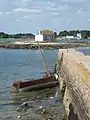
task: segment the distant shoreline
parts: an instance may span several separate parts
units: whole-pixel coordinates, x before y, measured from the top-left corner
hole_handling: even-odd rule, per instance
[[[73,48],[76,47],[74,48],[79,47],[90,47],[90,43],[61,43],[49,42],[51,43],[47,42],[49,43],[39,43],[40,47],[43,49],[62,49],[69,48]],[[33,42],[34,43],[24,42],[15,42],[13,43],[0,43],[0,48],[13,49],[35,49],[35,50],[39,49],[38,44]]]

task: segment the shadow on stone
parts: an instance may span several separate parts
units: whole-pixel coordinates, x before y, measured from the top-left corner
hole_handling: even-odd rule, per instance
[[[77,114],[74,113],[74,109],[72,104],[70,102],[69,106],[69,110],[70,110],[68,117],[68,120],[79,120]]]

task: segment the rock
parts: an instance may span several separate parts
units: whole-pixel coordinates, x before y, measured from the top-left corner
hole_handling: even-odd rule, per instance
[[[50,99],[53,99],[55,97],[50,97]]]
[[[29,106],[27,102],[25,102],[19,107],[23,108],[27,108],[28,110]]]
[[[62,116],[62,120],[66,120],[66,115],[64,113]]]
[[[40,106],[39,105],[39,109],[42,109],[44,107]]]
[[[52,117],[49,115],[48,118],[48,120],[50,119],[51,120]]]
[[[46,113],[46,109],[43,109],[42,112],[42,114],[45,114]]]
[[[19,119],[22,117],[19,115],[18,118]]]

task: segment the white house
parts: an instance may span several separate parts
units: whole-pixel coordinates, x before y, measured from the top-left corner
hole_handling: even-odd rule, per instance
[[[82,38],[81,33],[77,33],[77,39],[81,39]]]
[[[43,35],[35,35],[35,41],[38,41],[43,42]]]
[[[66,36],[66,39],[74,39],[74,36]]]
[[[46,41],[50,41],[54,39],[55,39],[55,35],[54,35],[53,31],[47,30],[43,30],[38,32],[40,33],[36,35],[35,36],[35,41],[42,41],[40,42]]]

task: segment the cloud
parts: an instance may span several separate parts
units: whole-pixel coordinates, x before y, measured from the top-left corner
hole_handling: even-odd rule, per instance
[[[86,2],[89,0],[61,0],[62,2],[71,3],[77,3],[75,2],[79,3]]]
[[[5,11],[6,15],[8,15],[12,12],[6,12]]]
[[[51,15],[59,17],[59,15],[63,15],[65,13],[53,12],[52,11]]]
[[[70,6],[66,4],[62,5],[59,5],[56,7],[57,6],[53,7],[47,7],[46,10],[49,11],[59,11],[57,12],[61,11],[64,11],[70,8]]]
[[[4,15],[3,14],[3,12],[0,12],[0,16]]]
[[[81,8],[77,10],[76,14],[80,15],[84,13],[85,12],[81,9],[83,8]]]
[[[29,21],[29,16],[24,16],[23,15],[22,20],[27,21]]]
[[[29,17],[27,16],[22,17],[25,19],[26,19]]]
[[[41,28],[42,29],[47,27],[47,30],[49,27],[54,29],[54,27],[57,31],[61,29],[78,28],[90,28],[89,22],[90,20],[90,13],[89,15],[90,7],[90,0],[0,0],[0,16],[3,16],[1,17],[0,18],[0,28],[2,28],[4,32],[5,31],[13,32],[24,31],[31,31],[35,32],[38,28]]]
[[[88,22],[90,22],[90,19],[88,19]]]
[[[32,13],[39,13],[43,12],[39,9],[35,9],[23,8],[17,8],[12,11],[14,12],[19,12]]]
[[[21,0],[21,2],[25,4],[25,3],[29,3],[33,1],[34,0]]]
[[[16,22],[20,22],[22,20],[18,19],[17,18]]]
[[[22,0],[22,2],[28,2],[32,0],[30,0]]]

